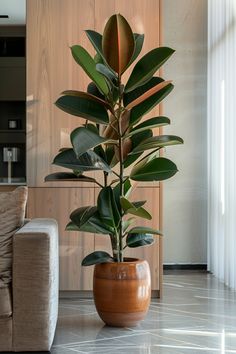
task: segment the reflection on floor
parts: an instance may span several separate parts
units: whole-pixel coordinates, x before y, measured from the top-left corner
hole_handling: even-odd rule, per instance
[[[51,353],[56,354],[85,353],[124,354],[147,354],[154,353],[169,354],[222,353],[236,353],[236,293],[225,287],[212,276],[205,273],[191,273],[181,271],[164,276],[164,294],[161,300],[153,300],[147,317],[138,327],[118,329],[104,326],[96,313],[92,300],[61,300],[58,326],[53,347]]]

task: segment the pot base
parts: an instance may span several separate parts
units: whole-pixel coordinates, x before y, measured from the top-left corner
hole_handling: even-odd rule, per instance
[[[138,325],[141,320],[143,320],[146,314],[146,310],[145,312],[124,313],[115,313],[101,312],[99,311],[98,313],[100,317],[106,325],[113,327],[134,327]]]

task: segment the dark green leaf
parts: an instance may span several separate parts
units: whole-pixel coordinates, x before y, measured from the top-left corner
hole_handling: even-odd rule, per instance
[[[88,222],[84,224],[80,227],[79,227],[75,224],[73,222],[69,222],[66,227],[66,231],[70,231],[85,232],[94,234],[95,233],[100,234],[103,233],[99,230],[98,230]],[[106,230],[104,230],[104,234],[108,234],[108,231]]]
[[[173,89],[174,88],[173,84],[168,84],[168,85],[149,98],[145,101],[133,108],[132,108],[130,116],[130,124],[133,125],[137,123],[142,116],[146,114],[150,111],[164,99]]]
[[[152,229],[154,228],[139,226],[137,226],[132,228],[127,232],[130,234],[142,234],[146,233],[151,234],[162,235],[162,233],[158,230]]]
[[[85,153],[78,158],[77,159],[73,149],[69,149],[61,152],[54,158],[53,164],[70,169],[75,170],[87,171],[98,170],[103,170],[107,172],[110,172],[110,168],[95,152],[91,151]]]
[[[128,197],[132,189],[132,186],[129,179],[128,179],[124,182],[123,186],[124,196],[127,197]],[[116,203],[119,207],[120,203],[120,183],[119,183],[114,187],[113,191],[116,202]]]
[[[131,126],[137,123],[142,116],[147,113],[163,100],[172,90],[174,86],[172,84],[168,84],[168,85],[144,101],[133,108],[131,109],[130,120],[130,126]],[[124,104],[124,106],[126,106],[130,103],[135,100],[149,90],[164,81],[162,78],[157,77],[153,77],[152,79],[145,84],[137,88],[133,91],[128,93],[125,93],[123,98]]]
[[[183,139],[177,136],[169,135],[159,135],[161,136],[157,136],[149,138],[145,140],[136,147],[129,153],[130,155],[142,152],[146,150],[160,148],[166,146],[172,145],[183,144]]]
[[[107,84],[104,78],[101,74],[97,72],[96,68],[96,64],[94,60],[90,55],[82,46],[78,45],[75,45],[71,47],[71,51],[73,56],[75,60],[83,69],[90,78],[96,85],[101,92],[106,96],[108,95],[109,91]]]
[[[93,178],[81,175],[77,176],[77,175],[73,173],[61,172],[55,172],[57,173],[53,173],[45,177],[45,182],[58,181],[66,181],[85,182],[95,182],[95,179]]]
[[[88,224],[96,229],[95,233],[110,234],[114,234],[114,230],[115,231],[113,228],[108,226],[109,225],[104,224],[103,220],[102,220],[98,211],[98,209],[93,216],[88,220]]]
[[[77,209],[73,211],[70,215],[70,218],[74,224],[75,224],[79,227],[80,227],[88,221],[94,214],[97,210],[97,207],[93,206],[85,206],[83,207],[77,208]]]
[[[62,92],[63,95],[74,96],[83,98],[94,101],[102,105],[107,109],[110,109],[111,107],[108,102],[101,98],[94,95],[90,93],[81,91],[73,90],[66,90]]]
[[[138,208],[142,206],[147,202],[143,200],[144,201],[132,201],[132,204],[136,207],[134,208]]]
[[[90,82],[87,87],[87,92],[92,95],[97,97],[103,100],[105,99],[105,96],[102,94],[100,92],[94,82]]]
[[[98,207],[92,207],[88,206],[90,207],[82,207],[77,209],[71,213],[70,217],[72,221],[79,229],[79,231],[97,233],[108,234],[113,232],[114,231],[112,228],[105,226],[98,213],[97,208]]]
[[[113,85],[117,86],[118,82],[117,81],[117,77],[115,73],[109,69],[106,65],[100,63],[96,65],[96,70],[102,74],[108,80],[112,87]]]
[[[115,228],[117,227],[120,221],[120,215],[116,203],[113,191],[111,187],[104,187],[100,192],[97,201],[98,210],[101,218],[104,223],[109,226]]]
[[[129,66],[134,62],[140,53],[142,49],[144,40],[144,34],[140,34],[134,33],[135,47],[133,55],[129,63]]]
[[[168,159],[162,157],[158,157],[150,160],[147,159],[147,158],[136,164],[133,168],[131,172],[130,177],[132,180],[139,181],[159,181],[167,179],[171,177],[176,174],[177,170],[178,171],[176,166],[173,162]]]
[[[145,55],[138,61],[133,70],[127,83],[125,88],[125,92],[129,92],[149,81],[155,73],[169,58],[174,52],[174,50],[170,48],[166,47],[160,47],[152,50]]]
[[[102,57],[103,60],[105,60],[102,49],[102,35],[99,33],[93,30],[85,30],[86,34],[90,41],[93,46],[98,54]]]
[[[71,114],[72,115],[81,117],[94,122],[96,123],[109,124],[109,117],[106,108],[101,104],[92,100],[85,98],[67,95],[61,97],[55,102],[56,106],[67,113]]]
[[[87,266],[104,263],[111,262],[115,261],[114,260],[107,252],[101,251],[95,251],[84,258],[82,262],[82,266]]]
[[[121,196],[120,201],[123,210],[125,213],[126,214],[130,214],[135,215],[142,218],[150,220],[152,219],[152,217],[145,209],[141,207],[137,207],[127,199]]]
[[[147,120],[136,126],[127,134],[126,133],[126,137],[130,137],[134,135],[135,134],[142,132],[149,129],[152,129],[170,124],[170,119],[166,117],[162,116],[157,117],[151,118]]]
[[[151,129],[147,129],[147,130],[139,132],[138,132],[132,136],[131,135],[131,140],[132,146],[131,150],[135,149],[141,142],[146,140],[148,138],[152,137],[153,134]],[[128,155],[124,162],[124,167],[126,168],[132,164],[135,161],[143,154],[141,153],[136,153],[138,154]]]
[[[150,234],[146,234],[136,233],[138,234],[131,233],[133,234],[128,234],[126,239],[126,243],[128,247],[132,248],[149,245],[155,242],[152,235]]]
[[[71,141],[72,145],[77,157],[81,156],[83,154],[89,150],[103,143],[109,143],[113,142],[109,139],[104,138],[100,136],[91,130],[84,127],[80,127],[71,132]],[[117,141],[113,141],[114,144]]]
[[[124,105],[125,107],[129,105],[130,103],[134,101],[148,91],[157,85],[165,81],[162,78],[158,77],[154,77],[151,79],[146,83],[141,86],[138,87],[134,90],[132,92],[124,93],[123,98]]]

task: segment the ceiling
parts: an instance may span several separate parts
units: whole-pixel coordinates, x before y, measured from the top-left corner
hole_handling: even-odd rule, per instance
[[[0,0],[0,15],[9,15],[9,18],[0,18],[0,26],[3,25],[24,25],[26,22],[26,0]]]

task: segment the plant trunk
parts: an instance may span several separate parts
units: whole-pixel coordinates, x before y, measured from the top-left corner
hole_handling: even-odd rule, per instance
[[[124,172],[123,161],[123,146],[122,129],[121,125],[122,103],[121,82],[119,77],[119,98],[118,117],[118,123],[119,143],[119,167],[120,191],[120,197],[124,196],[123,195],[123,176]],[[118,234],[119,232],[119,247],[118,256],[119,262],[123,262],[123,232],[122,228],[123,220],[123,212],[121,207],[120,209],[120,213],[121,217],[119,227]]]

